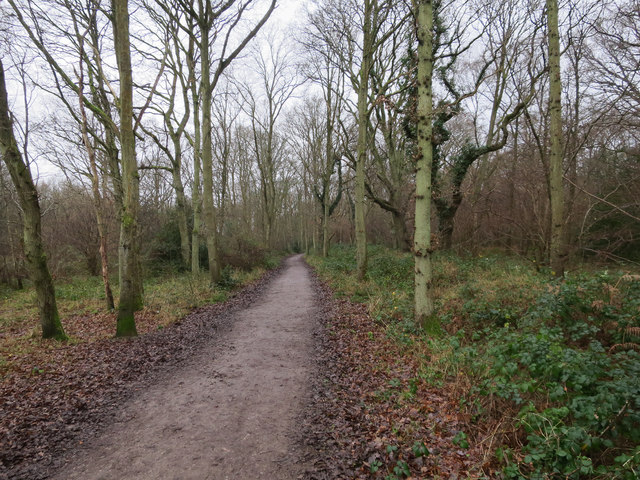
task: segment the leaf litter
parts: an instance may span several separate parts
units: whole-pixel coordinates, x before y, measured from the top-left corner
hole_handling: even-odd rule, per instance
[[[134,339],[95,338],[105,326],[103,320],[112,318],[109,314],[82,317],[69,331],[75,338],[95,339],[81,343],[32,340],[41,343],[26,353],[16,353],[0,372],[0,479],[45,479],[62,464],[66,452],[71,452],[109,425],[120,407],[136,392],[151,384],[162,374],[166,374],[190,358],[214,338],[221,336],[229,326],[232,313],[251,304],[263,291],[279,269],[267,273],[259,280],[232,295],[226,302],[199,308],[166,328],[158,330],[151,315],[143,313],[139,321],[140,333],[148,332]]]
[[[459,410],[454,392],[432,387],[418,377],[419,364],[397,341],[387,336],[383,325],[375,322],[367,312],[366,305],[343,299],[333,299],[329,287],[321,286],[320,293],[324,306],[322,325],[316,333],[317,357],[321,374],[314,382],[301,436],[309,452],[311,466],[304,477],[313,480],[398,478],[422,479],[445,478],[481,478],[475,466],[482,464],[480,447],[467,444],[465,431],[466,422]]]
[[[314,334],[317,375],[312,379],[304,410],[300,416],[297,444],[304,453],[300,460],[308,467],[302,477],[310,480],[398,478],[422,479],[435,478],[479,478],[474,467],[481,464],[480,449],[464,443],[465,420],[459,413],[453,392],[433,388],[417,377],[419,366],[396,341],[386,336],[383,326],[372,320],[364,305],[333,297],[329,288],[315,279],[320,314]],[[153,321],[148,321],[147,334],[130,340],[103,339],[86,343],[56,345],[36,350],[11,362],[11,369],[5,372],[0,385],[0,479],[39,479],[48,477],[63,461],[64,456],[105,428],[119,407],[137,391],[152,383],[160,374],[180,365],[213,338],[223,334],[233,312],[248,305],[260,294],[276,272],[270,272],[226,302],[198,309],[183,319],[160,331],[153,331]],[[82,337],[82,331],[95,327],[93,316],[86,316],[74,336]]]

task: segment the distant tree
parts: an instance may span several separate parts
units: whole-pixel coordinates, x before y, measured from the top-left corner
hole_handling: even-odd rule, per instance
[[[156,33],[159,44],[166,43],[168,47],[166,51],[166,73],[164,90],[156,94],[154,102],[149,106],[149,110],[161,116],[163,124],[161,133],[145,125],[141,125],[146,134],[150,136],[168,160],[168,165],[145,165],[145,168],[167,170],[171,175],[173,188],[175,192],[177,222],[180,234],[181,254],[183,265],[188,267],[191,261],[190,244],[190,234],[188,224],[187,200],[182,176],[184,167],[184,152],[183,143],[187,126],[191,116],[190,99],[191,84],[196,82],[189,70],[188,65],[194,54],[195,43],[190,35],[185,42],[176,19],[153,9],[152,4],[147,4],[146,8],[158,28]]]
[[[404,23],[407,17],[401,13],[404,8],[402,2],[392,2],[388,0],[364,0],[363,2],[330,0],[323,0],[310,19],[312,26],[308,32],[309,42],[318,45],[326,44],[332,54],[330,58],[334,65],[346,78],[357,98],[355,107],[347,102],[343,103],[344,107],[350,109],[357,123],[358,132],[353,165],[355,169],[354,207],[357,271],[358,278],[364,279],[367,269],[367,245],[365,212],[366,206],[365,172],[369,153],[370,135],[369,120],[373,106],[370,91],[371,84],[370,80],[374,63],[375,52],[386,42],[391,34]]]
[[[339,129],[340,116],[342,112],[345,94],[345,77],[336,65],[336,55],[327,43],[314,41],[313,34],[307,34],[309,38],[305,38],[301,43],[308,57],[304,67],[304,73],[313,82],[321,86],[324,106],[324,121],[320,120],[318,111],[319,105],[315,99],[310,99],[297,113],[297,125],[293,125],[294,130],[303,129],[295,136],[305,140],[304,145],[299,145],[298,151],[303,167],[313,180],[313,192],[321,208],[322,254],[325,258],[329,255],[330,238],[329,219],[335,210],[342,196],[342,154],[340,146]],[[338,177],[337,192],[332,200],[332,179]],[[306,155],[300,155],[301,151],[300,147],[312,150]],[[316,130],[321,124],[324,132]],[[320,152],[322,145],[324,145],[324,152]]]
[[[35,286],[43,338],[67,339],[60,320],[56,302],[53,282],[47,264],[47,259],[42,241],[41,230],[41,215],[37,192],[28,166],[23,159],[14,136],[11,115],[9,108],[3,63],[0,59],[0,153],[8,169],[17,192],[23,215],[23,233],[25,257],[30,276]]]
[[[335,145],[327,147],[327,142],[334,142],[335,138],[333,130],[329,136],[329,130],[326,126],[327,122],[335,121],[334,106],[331,93],[324,98],[309,98],[301,105],[297,106],[289,118],[290,141],[294,154],[297,158],[301,167],[298,176],[302,183],[301,195],[307,194],[312,195],[318,208],[313,216],[314,219],[318,218],[317,210],[319,209],[319,225],[315,222],[322,233],[322,247],[317,247],[323,256],[328,256],[329,251],[330,237],[329,221],[340,201],[343,191],[341,156]],[[319,237],[316,227],[314,237]],[[329,107],[328,102],[332,103],[334,107]],[[301,197],[298,203],[302,203]]]
[[[19,221],[19,210],[16,206],[14,200],[14,189],[10,187],[11,181],[8,172],[3,166],[3,162],[0,162],[0,256],[2,256],[2,264],[0,267],[0,281],[10,285],[14,288],[19,289],[23,289],[21,258],[18,245],[19,242],[17,228]]]
[[[227,79],[213,103],[213,120],[215,127],[213,131],[213,141],[214,157],[217,161],[217,168],[215,168],[215,176],[218,180],[217,185],[217,197],[219,232],[222,235],[231,233],[229,228],[225,228],[228,218],[233,188],[233,164],[238,161],[238,154],[237,143],[234,138],[235,126],[241,111],[234,100],[238,95],[233,89],[231,84]]]
[[[76,27],[76,34],[79,44],[79,48],[81,52],[80,59],[78,85],[78,97],[81,121],[81,126],[82,140],[86,150],[89,163],[91,185],[91,189],[93,196],[93,203],[99,238],[99,250],[101,262],[101,272],[105,293],[106,306],[108,310],[114,310],[115,305],[109,277],[109,269],[107,249],[107,240],[104,216],[103,200],[100,188],[100,178],[97,165],[95,144],[90,137],[89,130],[89,122],[88,117],[84,103],[84,41],[84,37]]]
[[[280,197],[278,189],[278,180],[281,174],[287,147],[285,137],[277,133],[277,125],[286,104],[293,94],[299,83],[294,66],[283,42],[277,43],[277,39],[270,37],[265,53],[261,49],[256,51],[256,70],[258,85],[245,84],[240,87],[241,106],[249,116],[252,132],[252,148],[251,153],[256,162],[262,194],[264,243],[266,248],[272,248],[273,229]]]
[[[622,122],[627,128],[635,130],[639,127],[638,118],[640,114],[640,0],[622,0],[613,2],[603,2],[602,7],[606,12],[594,22],[596,33],[595,44],[591,50],[589,57],[592,86],[597,88],[598,96],[597,104],[601,107],[605,105],[610,107],[618,118],[611,118],[611,122]]]
[[[194,111],[194,117],[199,123],[199,141],[196,141],[196,157],[200,157],[202,164],[203,211],[206,233],[210,279],[213,286],[219,281],[221,269],[218,248],[216,211],[214,203],[213,161],[212,104],[214,91],[223,73],[246,47],[268,20],[276,6],[276,0],[272,0],[263,15],[254,23],[249,31],[243,34],[239,31],[244,22],[251,7],[256,4],[255,0],[228,0],[221,2],[202,0],[195,5],[189,0],[169,0],[157,2],[167,14],[175,16],[177,11],[185,13],[184,20],[179,23],[182,30],[187,34],[193,37],[199,53],[200,67],[200,83],[197,94],[194,91],[194,103],[199,101],[200,111]],[[190,66],[194,75],[196,64]],[[186,61],[195,60],[198,56],[194,53],[193,58]]]
[[[414,168],[412,154],[403,126],[403,113],[411,102],[411,79],[415,78],[414,50],[408,44],[413,26],[408,23],[392,30],[389,41],[381,45],[375,53],[371,77],[371,99],[373,110],[370,120],[371,151],[372,161],[367,171],[365,186],[367,196],[381,208],[391,214],[394,246],[402,250],[410,251],[410,240],[407,225],[407,210],[414,191],[413,172]]]

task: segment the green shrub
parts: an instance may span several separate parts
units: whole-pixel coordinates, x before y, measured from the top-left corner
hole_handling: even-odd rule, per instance
[[[621,325],[628,326],[639,300],[637,285],[623,283],[619,277],[582,275],[562,283],[554,283],[518,321],[518,330],[508,326],[497,329],[488,329],[476,338],[485,338],[483,343],[461,350],[471,369],[479,374],[472,394],[486,397],[495,396],[516,405],[522,405],[516,426],[525,430],[524,461],[517,465],[508,465],[505,471],[508,478],[585,478],[598,475],[613,475],[621,469],[612,452],[629,455],[640,441],[640,356],[632,349],[612,354],[607,334],[607,327],[616,319],[618,333]]]
[[[581,272],[568,274],[564,280],[549,280],[549,272],[539,272],[529,261],[497,254],[476,257],[439,253],[434,256],[434,282],[438,315],[448,335],[425,336],[413,323],[413,260],[411,256],[377,246],[370,247],[368,276],[365,282],[358,282],[355,276],[355,249],[336,244],[327,259],[313,257],[309,260],[340,294],[368,304],[370,315],[386,327],[387,335],[401,344],[418,347],[406,352],[430,352],[421,361],[420,379],[438,386],[457,381],[461,374],[472,384],[459,404],[470,413],[473,423],[493,416],[505,425],[511,423],[511,444],[498,447],[506,478],[521,479],[640,479],[640,354],[635,350],[640,350],[640,276],[609,272]],[[460,447],[475,435],[471,429],[454,437]],[[403,473],[399,467],[393,474],[400,477]]]

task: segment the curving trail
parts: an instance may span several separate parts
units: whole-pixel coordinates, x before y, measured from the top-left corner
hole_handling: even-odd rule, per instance
[[[54,478],[61,480],[78,479],[182,479],[281,479],[295,479],[304,471],[294,437],[313,367],[311,356],[315,309],[315,295],[310,276],[301,255],[287,258],[285,270],[271,282],[262,296],[251,307],[236,312],[232,329],[222,338],[206,347],[191,361],[137,395],[125,405],[111,427],[79,452]]]

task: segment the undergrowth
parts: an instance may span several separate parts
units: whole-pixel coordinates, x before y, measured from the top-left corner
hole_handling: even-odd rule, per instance
[[[310,261],[337,293],[367,304],[370,315],[384,326],[388,336],[405,346],[404,353],[422,364],[421,381],[446,390],[459,399],[460,411],[469,421],[464,441],[481,444],[485,454],[479,466],[487,475],[511,479],[640,479],[640,277],[626,272],[573,272],[562,281],[551,280],[548,272],[540,271],[524,260],[497,254],[467,258],[443,253],[435,254],[434,277],[437,312],[443,329],[440,335],[429,337],[418,330],[413,324],[413,257],[377,246],[370,246],[368,278],[362,283],[355,278],[355,252],[351,247],[333,246],[330,258],[310,257]]]
[[[226,300],[231,290],[250,283],[260,277],[265,271],[265,267],[257,267],[250,271],[228,268],[223,271],[223,283],[211,289],[207,272],[195,276],[187,272],[160,275],[145,279],[144,286],[145,309],[136,313],[137,330],[141,334],[162,329],[183,317],[193,309],[201,306]],[[69,344],[89,342],[115,335],[116,314],[106,310],[104,289],[101,279],[97,277],[77,277],[67,282],[56,285],[56,298],[62,322],[69,339]],[[18,291],[7,289],[0,291],[0,375],[11,370],[13,361],[17,358],[58,348],[56,344],[40,338],[40,330],[34,289],[28,287]],[[118,286],[114,283],[113,292],[117,303]]]

